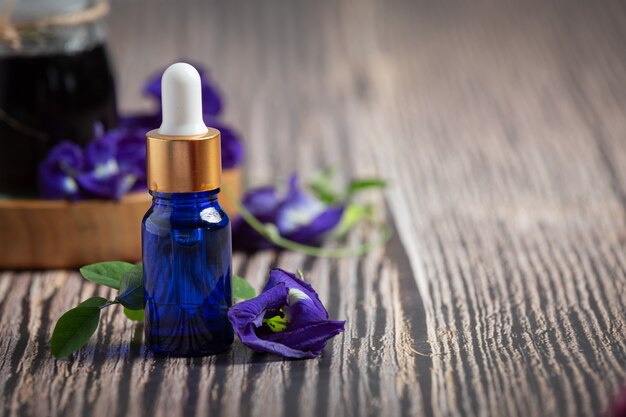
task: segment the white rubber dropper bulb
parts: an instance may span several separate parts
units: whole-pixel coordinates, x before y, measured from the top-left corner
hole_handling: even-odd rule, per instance
[[[201,81],[198,71],[192,66],[186,63],[176,63],[169,66],[164,73],[161,80],[162,92],[162,123],[158,131],[159,134],[177,136],[191,136],[206,133],[208,130],[203,120],[202,113]]]

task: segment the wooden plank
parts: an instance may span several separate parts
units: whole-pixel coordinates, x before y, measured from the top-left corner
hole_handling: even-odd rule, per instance
[[[49,272],[42,274],[6,273],[2,276],[0,329],[5,336],[2,341],[3,360],[0,369],[6,383],[0,386],[5,414],[53,415],[115,415],[138,414],[171,416],[174,410],[199,415],[289,415],[296,410],[304,415],[334,414],[338,412],[359,413],[372,406],[371,412],[399,408],[397,403],[384,404],[395,398],[403,398],[412,411],[421,409],[412,336],[400,299],[398,269],[380,251],[364,261],[356,259],[344,262],[308,259],[296,254],[283,254],[277,259],[269,252],[246,259],[238,273],[247,276],[258,289],[266,278],[266,273],[272,264],[292,269],[306,265],[311,280],[334,317],[345,317],[353,323],[348,332],[331,343],[322,358],[308,361],[287,361],[267,355],[254,354],[237,342],[228,353],[212,357],[188,359],[174,358],[170,359],[156,358],[142,347],[142,325],[129,323],[118,310],[111,309],[104,314],[96,337],[74,358],[58,361],[51,358],[46,343],[55,319],[67,308],[94,294],[96,286],[81,279],[77,273]],[[357,272],[367,270],[368,281],[362,283]],[[353,236],[353,244],[360,242],[366,236]],[[326,392],[326,400],[310,394]],[[368,304],[356,295],[367,293]],[[242,264],[241,256],[237,256],[235,264]],[[99,295],[113,296],[100,290]],[[355,377],[361,382],[353,385]],[[378,371],[370,367],[376,363]]]
[[[374,120],[379,129],[370,137],[373,148],[384,133],[395,138],[395,146],[379,147],[375,158],[401,186],[389,192],[390,205],[411,260],[425,308],[433,361],[432,396],[434,415],[596,415],[606,409],[610,397],[624,380],[624,274],[617,257],[623,252],[624,204],[606,160],[623,156],[623,138],[594,135],[600,122],[583,115],[591,107],[608,104],[600,96],[580,87],[576,81],[607,80],[597,62],[608,55],[623,68],[624,59],[615,42],[603,42],[615,25],[612,9],[594,10],[584,4],[581,10],[498,10],[497,33],[489,22],[494,16],[479,9],[466,12],[455,25],[442,26],[425,21],[420,25],[404,7],[386,8],[394,30],[379,42],[381,51],[399,59],[394,67],[380,69],[394,74],[390,85],[379,89],[376,105],[362,107],[358,120]],[[595,110],[606,126],[623,125],[624,116]],[[398,88],[404,84],[419,87],[421,94]],[[598,150],[605,146],[618,149],[608,157]],[[417,38],[420,54],[410,54]],[[593,43],[578,32],[595,34]],[[621,86],[612,82],[613,89],[624,91]]]
[[[531,415],[596,416],[606,409],[613,394],[626,379],[626,254],[626,148],[625,144],[626,54],[622,46],[626,9],[620,2],[555,2],[457,3],[376,1],[342,2],[209,2],[194,0],[183,2],[151,1],[115,2],[109,26],[123,109],[149,106],[139,100],[139,84],[148,74],[179,57],[191,57],[208,65],[228,100],[224,118],[240,129],[248,149],[245,167],[250,185],[284,181],[295,169],[305,175],[325,165],[338,165],[342,182],[350,176],[382,176],[392,180],[382,211],[397,232],[387,247],[360,259],[314,259],[297,254],[264,252],[250,257],[236,255],[233,268],[260,289],[270,266],[305,270],[333,317],[347,320],[346,332],[334,339],[319,360],[291,361],[252,353],[237,342],[229,352],[214,357],[190,359],[158,359],[143,350],[141,325],[127,322],[118,311],[107,311],[95,339],[73,359],[54,361],[45,346],[54,322],[64,311],[94,293],[107,294],[71,271],[5,272],[0,274],[0,415],[141,415],[292,416],[343,415],[526,416]],[[353,245],[372,237],[372,230],[362,229],[349,236]]]

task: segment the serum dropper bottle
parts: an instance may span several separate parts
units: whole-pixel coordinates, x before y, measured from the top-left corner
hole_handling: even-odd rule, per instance
[[[231,280],[231,235],[229,218],[217,201],[221,178],[220,131],[205,126],[202,116],[201,83],[197,70],[187,63],[175,63],[166,70],[162,78],[162,123],[160,128],[147,133],[147,173],[148,185],[153,201],[142,222],[142,245],[144,272],[145,306],[145,343],[150,350],[159,354],[179,356],[201,356],[226,350],[233,342],[233,331],[227,317],[227,312],[232,303]]]

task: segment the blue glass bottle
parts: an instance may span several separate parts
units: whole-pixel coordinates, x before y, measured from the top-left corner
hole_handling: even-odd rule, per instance
[[[145,297],[145,342],[148,348],[156,353],[180,356],[198,356],[216,353],[226,349],[233,343],[233,331],[227,317],[227,312],[232,303],[231,280],[231,237],[229,218],[217,201],[218,190],[193,193],[163,193],[152,191],[153,203],[143,219],[142,228]]]
[[[219,204],[217,198],[221,184],[221,154],[220,131],[204,125],[201,98],[202,86],[198,71],[187,63],[176,63],[167,68],[162,77],[162,123],[160,128],[146,133],[147,184],[154,201],[142,221],[142,241],[145,300],[144,326],[146,346],[154,353],[181,356],[202,356],[222,351],[232,344],[234,334],[226,313],[232,303],[231,280],[231,235],[229,218]]]

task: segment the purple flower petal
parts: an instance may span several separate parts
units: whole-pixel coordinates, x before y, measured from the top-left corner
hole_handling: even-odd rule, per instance
[[[102,176],[117,173],[117,164],[115,159],[117,148],[117,143],[109,138],[111,136],[103,136],[103,137],[95,139],[89,142],[85,149],[85,153],[86,169],[91,170],[98,170],[102,171]]]
[[[154,98],[160,102],[161,98],[161,81],[164,70],[160,70],[148,78],[143,87],[143,94],[149,97]]]
[[[315,219],[327,209],[323,203],[304,191],[300,188],[297,174],[293,174],[290,178],[289,183],[289,189],[287,195],[278,210],[276,218],[276,224],[281,235],[286,236],[294,233],[299,229],[310,224]]]
[[[137,129],[142,130],[144,134],[148,131],[159,127],[161,123],[161,110],[159,109],[152,113],[143,113],[131,115],[120,115],[118,119],[118,128],[127,129]]]
[[[291,210],[298,212],[305,211],[309,218],[314,218],[313,217],[324,210],[324,204],[320,201],[300,188],[298,175],[294,173],[289,179],[288,184],[288,191],[281,205],[280,210],[282,211],[281,215],[284,216]],[[296,225],[289,222],[289,219],[280,219],[277,221],[282,222],[289,223],[282,226],[282,231],[287,231],[296,227]]]
[[[268,334],[265,340],[284,345],[288,343],[291,348],[297,351],[306,352],[300,356],[287,356],[298,358],[309,358],[319,356],[329,340],[344,330],[345,325],[345,321],[326,320],[306,326],[281,332]]]
[[[242,201],[242,204],[256,217],[263,222],[269,222],[274,220],[274,215],[280,203],[274,187],[261,187],[247,192]]]
[[[270,277],[263,291],[258,297],[242,302],[230,308],[228,315],[236,333],[245,345],[258,352],[265,352],[277,354],[289,358],[312,358],[318,356],[324,348],[328,340],[344,330],[345,321],[339,321],[329,320],[327,312],[311,285],[292,274],[280,269],[273,269],[270,273]],[[287,327],[282,331],[276,333],[272,332],[263,326],[263,319],[275,315],[281,308],[288,322]]]
[[[82,170],[84,166],[84,157],[82,149],[74,143],[64,141],[55,146],[41,163],[38,170],[39,178],[39,185],[41,196],[47,199],[59,199],[64,198],[75,199],[80,198],[81,193],[77,183],[76,178]]]
[[[137,179],[134,175],[130,174],[118,173],[105,177],[98,177],[91,172],[87,172],[79,175],[76,180],[82,189],[92,197],[103,198],[111,198],[118,199],[131,190],[136,183]]]
[[[287,303],[288,289],[283,285],[279,285],[268,291],[263,293],[257,297],[240,303],[230,308],[228,314],[229,319],[234,329],[238,336],[245,345],[257,352],[265,352],[274,353],[288,357],[301,357],[301,353],[283,344],[274,342],[270,342],[260,338],[256,333],[256,329],[262,326],[262,321],[265,315],[268,310],[277,310]]]
[[[280,202],[274,187],[264,187],[248,191],[243,198],[242,203],[257,219],[263,223],[273,223],[275,220],[275,214]],[[273,246],[267,239],[262,236],[251,227],[239,216],[233,222],[232,226],[233,242],[233,246],[235,250],[250,251],[269,248]]]
[[[337,206],[329,207],[312,220],[309,224],[303,226],[285,235],[286,238],[307,245],[319,246],[328,233],[334,229],[339,223],[344,212],[345,206]]]
[[[230,128],[209,118],[205,118],[205,124],[219,130],[221,134],[221,146],[222,168],[225,169],[229,169],[239,165],[242,161],[244,156],[244,148],[242,143],[234,131]]]
[[[115,157],[118,163],[120,172],[134,175],[137,180],[136,184],[133,186],[133,190],[138,189],[146,189],[146,152],[145,131],[138,129],[116,129],[108,132],[106,136],[108,140],[116,142],[116,152]]]
[[[295,275],[281,269],[275,268],[270,271],[269,279],[263,291],[267,291],[277,285],[283,284],[289,289],[289,313],[291,317],[290,326],[302,326],[329,319],[328,314],[315,291],[310,284],[300,279]]]
[[[117,199],[132,190],[145,188],[145,172],[146,164],[144,135],[135,129],[113,129],[101,137],[90,142],[85,149],[86,161],[86,168],[76,179],[81,188],[90,196],[100,198],[113,198]]]

